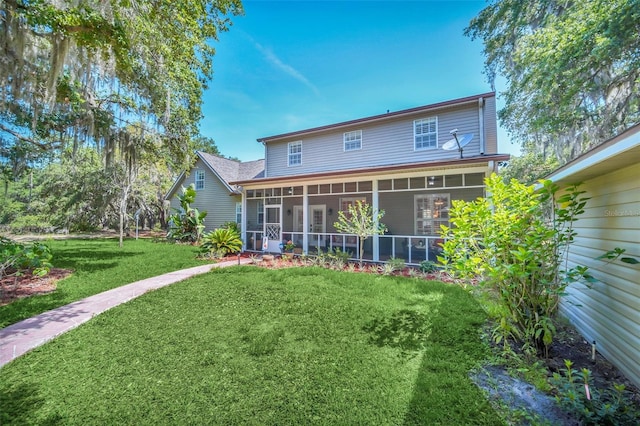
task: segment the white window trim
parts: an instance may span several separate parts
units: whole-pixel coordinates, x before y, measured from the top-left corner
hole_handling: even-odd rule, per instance
[[[422,119],[414,120],[413,123],[413,133],[414,151],[418,151],[433,150],[438,149],[438,119],[436,115],[431,117],[426,117]],[[416,142],[416,136],[426,135],[427,134],[435,134],[435,146],[423,147],[418,148]],[[425,121],[429,121],[434,119],[435,123],[435,132],[424,133],[418,134],[416,132],[416,127],[417,123]]]
[[[450,207],[451,201],[450,193],[431,193],[427,194],[414,194],[414,208],[413,212],[414,228],[414,235],[426,235],[428,236],[439,235],[440,224],[444,224],[449,227],[450,221],[448,213]],[[435,204],[435,199],[447,199],[443,209],[446,210],[447,214],[446,218],[434,217],[433,212],[435,210],[435,206],[430,206],[431,216],[419,218],[418,215],[418,201],[422,199],[429,199],[431,204]],[[419,232],[418,222],[419,220],[431,222],[433,232],[430,234]]]
[[[362,130],[354,130],[356,131],[343,132],[343,150],[344,152],[360,150],[362,149]],[[356,142],[358,143],[357,147],[347,148],[347,144],[353,144]],[[351,137],[356,137],[352,139]]]
[[[257,225],[263,225],[264,223],[264,203],[261,201],[260,200],[257,204],[257,215],[256,219]],[[262,220],[260,220],[260,218],[262,215]]]
[[[302,141],[296,141],[294,142],[289,142],[287,146],[288,160],[287,165],[288,163],[288,167],[292,167],[301,166],[302,164]],[[299,147],[299,152],[292,153],[291,151],[292,147],[296,146],[297,144]],[[292,163],[292,156],[300,157],[299,158],[299,162],[295,163]]]
[[[194,177],[195,185],[195,189],[197,190],[201,190],[205,189],[205,171],[203,170],[196,170],[195,173],[195,179]],[[201,187],[199,187],[199,184],[201,184]],[[201,176],[201,179],[198,178]]]
[[[242,221],[242,202],[236,202],[236,223],[240,224]]]

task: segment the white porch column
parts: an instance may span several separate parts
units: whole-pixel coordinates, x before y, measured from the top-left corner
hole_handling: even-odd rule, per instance
[[[377,229],[379,222],[377,219],[377,213],[379,210],[379,203],[378,180],[373,178],[372,185],[372,206],[374,214],[374,225]],[[375,234],[373,237],[373,242],[372,246],[373,250],[373,261],[379,261],[379,235]]]
[[[309,209],[308,190],[306,184],[303,184],[303,199],[302,204],[303,218],[303,222],[302,226],[303,230],[303,250],[304,254],[308,254],[308,245],[309,237],[308,239],[309,223],[308,211]]]
[[[240,223],[241,231],[241,239],[243,243],[243,251],[247,251],[247,231],[246,233],[247,227],[247,201],[244,189],[241,192],[241,225]]]

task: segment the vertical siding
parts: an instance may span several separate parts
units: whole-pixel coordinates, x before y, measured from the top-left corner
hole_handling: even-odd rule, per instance
[[[480,154],[480,128],[478,102],[438,111],[426,112],[409,117],[399,118],[382,123],[362,124],[336,130],[332,130],[316,135],[267,143],[266,148],[266,170],[269,177],[293,175],[309,173],[426,161],[453,159],[459,158],[458,150],[446,151],[441,149],[442,145],[452,138],[450,131],[457,128],[459,134],[474,133],[473,140],[463,149],[466,157],[476,156]],[[413,124],[414,119],[428,118],[436,115],[438,119],[438,149],[414,151]],[[484,124],[485,132],[489,131],[489,137],[485,136],[489,149],[494,145],[495,109],[493,98],[488,98],[487,103],[490,107],[485,112],[487,119]],[[287,167],[287,143],[302,139],[302,165]],[[343,143],[344,132],[362,129],[362,149],[344,152]],[[492,113],[494,118],[492,125],[490,117]],[[495,152],[490,150],[486,148],[486,153]]]
[[[578,284],[570,286],[561,306],[562,312],[590,342],[595,340],[597,348],[606,358],[617,366],[635,384],[640,386],[640,311],[640,267],[619,262],[608,263],[594,259],[607,251],[620,246],[628,251],[624,254],[640,259],[640,171],[636,164],[586,181],[581,188],[587,191],[586,196],[591,197],[587,204],[585,212],[576,223],[577,237],[570,251],[571,265],[581,264],[589,267],[592,274],[600,281],[591,288]]]
[[[205,231],[209,231],[217,228],[226,222],[231,221],[235,221],[236,217],[235,212],[235,203],[241,201],[241,196],[231,196],[223,182],[199,159],[189,175],[185,177],[181,184],[184,188],[195,182],[196,170],[205,170],[205,182],[203,190],[198,190],[195,201],[192,206],[202,211],[207,210],[207,216],[205,219]],[[180,195],[182,190],[179,184],[178,189],[170,201],[171,208],[181,208],[176,195]]]
[[[485,146],[485,154],[493,154],[497,153],[497,125],[496,100],[494,96],[489,98],[485,98],[484,115]]]

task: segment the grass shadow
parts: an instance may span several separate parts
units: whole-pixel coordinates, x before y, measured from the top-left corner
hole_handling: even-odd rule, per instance
[[[0,391],[0,405],[2,409],[0,412],[0,424],[5,425],[23,425],[30,424],[49,425],[60,424],[61,419],[58,414],[52,413],[44,419],[40,418],[34,418],[35,413],[41,410],[45,403],[45,399],[40,394],[38,387],[32,383],[22,383],[16,386],[6,383],[4,383]]]
[[[423,355],[416,380],[413,395],[406,412],[404,425],[428,424],[432,425],[473,424],[494,425],[503,424],[481,392],[469,378],[469,371],[487,356],[487,349],[480,339],[480,329],[486,317],[480,306],[471,296],[459,287],[447,285],[437,307],[430,314],[430,332],[423,343],[424,347]]]

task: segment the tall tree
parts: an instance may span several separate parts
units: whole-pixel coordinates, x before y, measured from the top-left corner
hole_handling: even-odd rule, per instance
[[[0,3],[0,53],[5,60],[0,61],[0,131],[45,150],[63,148],[68,144],[77,145],[89,140],[107,155],[118,142],[120,133],[134,124],[144,131],[160,133],[175,155],[183,154],[191,136],[197,135],[197,124],[201,116],[201,96],[207,82],[212,76],[212,60],[214,50],[210,42],[229,26],[229,15],[243,12],[240,0],[57,0],[5,0]]]
[[[486,58],[485,69],[489,82],[493,85],[498,74],[506,78],[507,88],[504,94],[505,108],[498,112],[502,125],[518,140],[524,143],[533,143],[536,151],[546,156],[555,154],[562,163],[580,154],[592,146],[618,133],[640,120],[640,0],[496,0],[481,11],[465,30],[465,35],[483,40]]]

